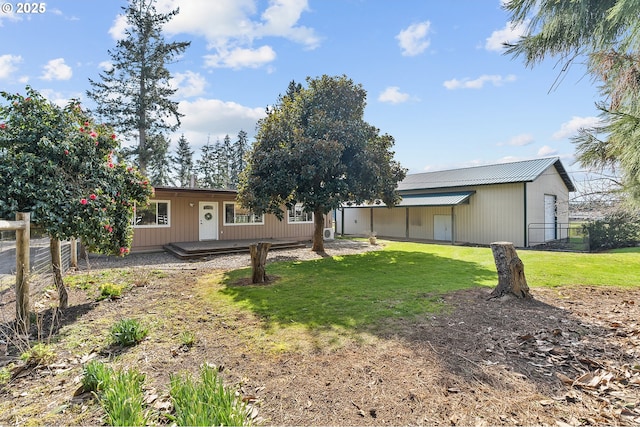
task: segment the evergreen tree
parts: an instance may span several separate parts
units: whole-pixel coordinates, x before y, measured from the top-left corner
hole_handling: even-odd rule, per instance
[[[240,173],[246,168],[246,161],[245,156],[249,149],[247,134],[243,129],[238,133],[238,137],[232,149],[230,159],[230,187],[234,189],[238,188]]]
[[[170,99],[177,89],[171,88],[169,82],[171,75],[166,67],[184,52],[191,42],[165,42],[162,32],[162,27],[179,13],[179,8],[165,14],[157,13],[155,7],[156,0],[130,0],[129,5],[123,8],[128,26],[125,32],[125,38],[118,41],[113,51],[108,51],[112,61],[112,68],[100,74],[100,81],[89,80],[92,87],[87,93],[88,97],[96,102],[98,115],[125,135],[131,137],[131,130],[136,131],[137,145],[122,153],[136,159],[142,173],[146,173],[147,164],[157,148],[152,143],[162,141],[147,137],[150,135],[162,135],[179,127],[181,115],[178,111],[178,103]]]
[[[224,138],[222,144],[220,148],[219,157],[219,162],[220,180],[222,184],[222,188],[232,188],[231,177],[231,167],[232,161],[233,147],[228,133]]]
[[[168,153],[170,143],[169,140],[162,135],[154,135],[149,137],[150,145],[156,148],[151,154],[148,165],[149,169],[149,178],[153,186],[169,186],[174,185],[173,179],[171,175],[171,160]]]
[[[197,160],[196,165],[196,169],[198,173],[198,185],[203,188],[213,189],[217,188],[217,155],[215,147],[207,139],[207,143],[201,148],[201,154],[200,159]]]
[[[191,184],[191,177],[194,172],[193,150],[191,150],[190,146],[183,133],[178,140],[178,147],[177,145],[175,156],[171,157],[171,161],[175,165],[174,170],[177,174],[177,179],[179,187],[189,187]]]

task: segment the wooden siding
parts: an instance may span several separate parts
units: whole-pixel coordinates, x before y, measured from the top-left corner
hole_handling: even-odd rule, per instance
[[[132,251],[136,252],[159,249],[164,245],[173,242],[187,242],[199,240],[199,202],[218,202],[218,240],[224,240],[274,238],[289,238],[299,240],[311,240],[313,236],[314,223],[288,223],[286,216],[281,222],[273,215],[265,215],[264,224],[258,225],[224,225],[224,202],[235,202],[235,195],[231,193],[221,193],[201,191],[192,192],[164,190],[162,192],[157,191],[153,200],[170,201],[170,227],[154,227],[134,228]],[[325,222],[327,227],[331,227],[331,219],[327,215]]]

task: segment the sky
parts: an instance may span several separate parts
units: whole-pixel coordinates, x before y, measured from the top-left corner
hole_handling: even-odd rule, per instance
[[[516,40],[525,28],[512,26],[499,0],[157,0],[157,11],[165,12],[179,7],[179,14],[163,28],[167,41],[191,41],[183,56],[168,66],[182,117],[181,129],[170,136],[174,150],[179,136],[183,133],[197,154],[208,138],[212,143],[228,134],[234,142],[240,129],[248,133],[251,140],[267,106],[274,104],[292,80],[305,84],[307,77],[346,75],[368,93],[364,120],[395,138],[395,158],[412,173],[554,156],[558,156],[576,180],[579,170],[570,138],[581,128],[598,123],[596,103],[600,98],[596,86],[579,62],[565,72],[557,59],[550,58],[532,68],[524,66],[524,60],[503,54],[502,42]],[[23,93],[28,84],[52,101],[64,105],[69,99],[78,98],[91,109],[86,93],[90,88],[89,79],[100,80],[99,74],[109,66],[109,52],[123,35],[126,24],[121,14],[126,0],[50,0],[39,4],[0,0],[0,90]]]

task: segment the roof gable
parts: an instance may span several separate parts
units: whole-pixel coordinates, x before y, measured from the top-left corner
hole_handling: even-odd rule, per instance
[[[407,175],[405,179],[398,184],[398,191],[444,188],[524,182],[531,182],[536,179],[550,167],[554,166],[570,192],[576,190],[567,172],[558,157],[546,158],[465,168],[413,174]]]

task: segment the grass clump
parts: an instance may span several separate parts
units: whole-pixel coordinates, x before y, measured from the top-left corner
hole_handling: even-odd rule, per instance
[[[0,371],[0,386],[2,386],[8,383],[11,379],[11,372],[10,368],[5,366],[6,367],[1,368]]]
[[[127,285],[122,284],[118,284],[110,282],[107,282],[100,285],[99,289],[99,293],[98,300],[111,299],[117,299],[121,297]]]
[[[42,343],[38,343],[26,351],[21,354],[20,359],[30,366],[46,366],[54,362],[56,358],[56,355],[52,347],[46,344]]]
[[[112,326],[111,333],[112,342],[125,347],[132,346],[142,341],[148,334],[148,328],[144,326],[136,319],[122,319]]]
[[[181,344],[184,346],[191,347],[197,342],[197,339],[195,333],[191,331],[183,331],[180,335]]]
[[[144,397],[142,387],[146,376],[134,369],[130,370],[121,370],[115,371],[110,367],[99,361],[92,361],[85,365],[82,381],[84,390],[93,392],[98,398],[106,414],[106,424],[114,426],[130,426],[147,425],[150,421],[148,412],[144,409]]]
[[[170,420],[179,426],[206,425],[240,426],[250,424],[248,418],[245,404],[235,396],[233,391],[224,387],[223,382],[218,375],[218,369],[205,364],[200,368],[200,381],[195,381],[189,373],[183,377],[179,375],[171,375],[170,380],[170,394],[174,407],[174,413],[168,416]]]

